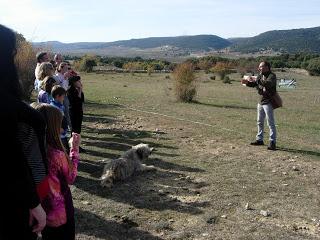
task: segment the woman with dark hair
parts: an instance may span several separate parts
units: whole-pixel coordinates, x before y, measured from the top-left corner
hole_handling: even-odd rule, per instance
[[[70,116],[72,128],[72,132],[74,132],[80,134],[81,132],[81,127],[83,119],[83,108],[84,98],[83,87],[82,85],[80,76],[73,76],[69,78],[69,88],[67,92],[67,96],[69,100],[70,104]],[[86,150],[79,146],[80,152],[86,152]]]
[[[0,24],[0,109],[1,115],[0,122],[1,126],[0,131],[0,146],[2,155],[8,158],[2,158],[1,164],[0,181],[1,196],[0,201],[0,240],[15,239],[35,239],[37,235],[34,233],[40,233],[44,227],[46,222],[46,214],[41,206],[37,192],[34,172],[30,166],[25,151],[19,138],[19,123],[23,123],[31,125],[38,124],[37,129],[35,129],[35,135],[42,135],[41,130],[45,128],[41,125],[42,121],[37,114],[34,115],[29,106],[22,102],[19,81],[16,68],[14,62],[14,58],[16,51],[16,42],[15,33],[11,30]],[[41,153],[44,152],[42,148]]]

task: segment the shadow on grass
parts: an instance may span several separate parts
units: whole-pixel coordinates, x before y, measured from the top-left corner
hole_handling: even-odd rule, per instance
[[[112,109],[123,108],[123,106],[118,104],[102,103],[98,102],[86,101],[85,104],[85,106],[89,108],[100,109]]]
[[[132,133],[128,133],[125,130],[123,134],[114,134],[114,137],[109,137],[97,135],[93,136],[92,135],[84,134],[81,135],[83,139],[87,139],[92,141],[103,142],[108,142],[111,144],[116,144],[114,145],[115,147],[117,143],[119,146],[123,146],[122,150],[127,150],[133,146],[134,146],[141,143],[149,144],[150,147],[153,147],[157,149],[163,148],[168,149],[179,149],[176,147],[168,145],[164,145],[159,143],[152,142],[147,140],[140,140],[140,133],[136,134],[133,135],[137,136],[138,134],[138,137],[129,138],[128,135],[132,135]],[[167,139],[161,138],[162,140],[166,140]],[[91,143],[90,143],[88,140],[88,144],[93,144]],[[91,145],[94,146],[94,145],[95,144]]]
[[[90,174],[90,176],[97,178],[101,178],[99,177],[101,176],[105,163],[101,162],[87,160],[85,159],[81,159],[78,166],[78,171],[80,172],[84,172]]]
[[[101,114],[85,114],[83,117],[83,122],[87,122],[100,123],[108,123],[110,124],[116,121],[112,116],[109,116]]]
[[[205,172],[205,170],[198,168],[191,167],[180,165],[173,163],[164,161],[158,158],[150,158],[147,162],[147,164],[156,166],[156,167],[167,170],[185,171],[188,172]]]
[[[86,154],[92,156],[98,157],[102,159],[106,158],[109,159],[113,159],[118,157],[118,155],[116,154],[111,153],[103,151],[98,151],[86,148]],[[81,142],[84,144],[87,142],[83,141]],[[86,146],[91,146],[87,144],[86,144]]]
[[[85,234],[85,235],[101,239],[116,240],[136,239],[147,240],[162,240],[162,238],[157,237],[146,231],[141,230],[131,225],[135,225],[134,222],[128,223],[119,221],[107,220],[97,215],[90,212],[79,209],[75,209],[76,229],[76,234]]]
[[[281,147],[276,148],[280,151],[290,152],[295,153],[307,155],[313,156],[317,156],[320,157],[320,152],[312,151],[308,150],[296,149]]]
[[[128,130],[128,129],[107,128],[99,128],[99,129],[92,127],[87,126],[83,126],[82,129],[87,133],[95,133],[101,135],[112,135],[114,139],[115,138],[121,138],[122,142],[124,140],[132,140],[144,138],[153,138],[157,134],[156,132],[143,130],[133,129]]]
[[[94,179],[81,176],[78,176],[74,185],[78,188],[83,190],[91,194],[95,195],[115,201],[131,205],[139,209],[146,209],[160,211],[169,210],[193,214],[199,214],[203,213],[201,208],[209,205],[209,202],[201,202],[197,201],[197,194],[200,194],[201,188],[208,185],[203,182],[196,182],[192,180],[187,176],[183,174],[159,170],[155,172],[143,173],[132,177],[122,182],[117,182],[112,189],[101,188],[99,179]],[[183,199],[177,199],[175,196],[183,196]]]
[[[233,105],[228,105],[216,104],[208,103],[204,103],[197,101],[193,101],[194,104],[197,104],[207,106],[215,107],[220,108],[224,108],[229,109],[227,108],[233,109],[237,109],[252,110],[256,110],[256,108],[254,107],[248,107]]]

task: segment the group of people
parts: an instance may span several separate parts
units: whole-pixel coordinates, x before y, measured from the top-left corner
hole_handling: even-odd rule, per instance
[[[37,56],[38,63],[35,70],[36,78],[35,85],[38,92],[38,101],[29,105],[21,99],[21,89],[15,64],[16,44],[16,35],[12,30],[0,24],[0,98],[1,126],[0,130],[1,138],[0,146],[2,155],[1,160],[0,187],[1,191],[0,206],[1,210],[0,219],[0,240],[15,239],[36,239],[40,236],[44,239],[75,239],[75,232],[74,209],[69,185],[73,183],[76,177],[79,158],[80,135],[83,112],[82,106],[84,99],[82,89],[81,78],[73,71],[68,63],[63,61],[60,55],[56,55],[54,64],[49,62],[47,53],[40,52]],[[68,142],[68,132],[72,132]]]
[[[22,101],[19,80],[14,60],[16,52],[16,37],[13,31],[0,24],[0,110],[1,114],[0,145],[2,155],[0,179],[1,196],[0,201],[0,240],[15,239],[36,239],[42,234],[42,239],[63,240],[75,239],[75,232],[74,209],[69,185],[73,183],[76,177],[79,158],[79,150],[84,98],[80,76],[73,71],[69,63],[64,61],[59,54],[55,55],[53,62],[49,61],[47,53],[43,52],[36,55],[37,59],[35,88],[38,93],[38,102],[29,105]],[[271,99],[276,90],[276,78],[268,62],[261,62],[259,66],[260,73],[255,81],[242,80],[242,83],[250,87],[256,87],[262,99],[258,104],[258,133],[252,145],[263,145],[263,124],[266,117],[270,130],[270,137],[269,150],[276,150],[276,130]],[[72,133],[68,142],[68,132]]]
[[[81,82],[81,78],[72,68],[69,62],[63,60],[61,54],[56,54],[53,60],[49,61],[48,52],[39,52],[36,57],[37,59],[37,64],[35,70],[35,81],[34,86],[35,90],[38,94],[38,102],[50,104],[58,108],[64,116],[63,119],[61,137],[63,144],[68,151],[68,130],[80,134],[83,116],[83,106],[84,98],[83,87]],[[80,147],[80,151],[84,152],[85,150]]]

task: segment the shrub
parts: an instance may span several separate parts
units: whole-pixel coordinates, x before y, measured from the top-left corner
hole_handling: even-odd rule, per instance
[[[212,80],[215,80],[216,78],[216,76],[210,76],[211,81]]]
[[[194,74],[193,65],[189,63],[182,63],[176,67],[173,73],[175,81],[175,90],[176,96],[179,101],[186,102],[191,102],[195,96],[197,91],[196,92],[195,78]]]
[[[88,72],[92,72],[94,66],[97,66],[97,58],[94,56],[85,55],[85,56],[80,59],[80,60],[75,62],[75,68],[80,71]]]
[[[310,75],[320,75],[320,58],[315,58],[310,60],[308,65],[306,69],[307,70],[309,71]]]
[[[22,95],[23,99],[28,100],[29,100],[33,89],[35,77],[35,73],[34,72],[36,64],[36,53],[31,44],[25,40],[23,36],[21,34],[17,34],[17,53],[15,58],[15,62],[17,69],[21,86],[22,90]]]
[[[151,75],[154,71],[155,70],[154,67],[150,66],[152,67],[148,67],[147,70],[148,75],[151,76]]]
[[[223,80],[226,75],[227,74],[231,72],[230,65],[229,63],[219,62],[217,62],[215,66],[212,69],[211,67],[211,71],[219,75],[221,80]]]
[[[231,81],[229,76],[224,76],[223,81],[223,83],[228,84],[226,83],[231,84]]]

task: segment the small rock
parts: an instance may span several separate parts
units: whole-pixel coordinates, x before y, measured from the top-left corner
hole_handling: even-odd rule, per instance
[[[276,173],[278,171],[276,170],[272,170],[272,173]]]
[[[246,203],[245,208],[247,210],[253,210],[252,207],[250,207],[249,203]]]
[[[104,163],[108,161],[107,159],[102,159],[97,161],[100,163]]]
[[[260,213],[262,216],[266,217],[270,216],[270,212],[266,210],[261,210]]]
[[[161,195],[165,195],[164,191],[162,190],[158,190],[158,194]]]
[[[82,201],[82,204],[87,205],[91,205],[91,203],[87,201]]]
[[[290,184],[285,183],[281,185],[285,186],[288,186]]]
[[[283,175],[287,175],[287,172],[282,172]]]
[[[235,149],[235,146],[232,146],[229,148],[234,149]]]
[[[293,171],[300,171],[300,169],[296,166],[294,166],[292,167]]]
[[[213,224],[217,223],[217,217],[215,216],[210,216],[205,219],[207,221],[205,222],[209,224]]]
[[[207,233],[203,233],[202,236],[204,237],[208,237],[210,235]]]
[[[227,217],[227,215],[223,215],[220,217],[226,219]]]
[[[232,206],[232,203],[228,203],[228,206]]]

